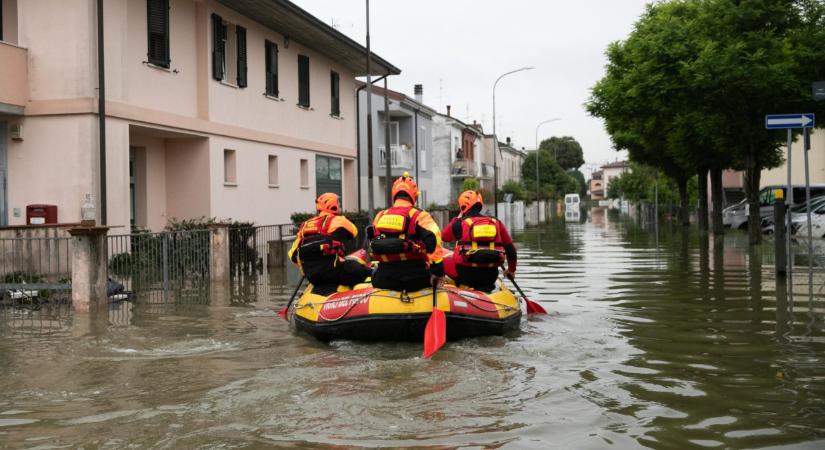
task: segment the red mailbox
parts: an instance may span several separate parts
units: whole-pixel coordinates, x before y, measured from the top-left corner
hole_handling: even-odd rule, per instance
[[[36,205],[27,205],[26,210],[26,223],[30,225],[53,224],[57,224],[57,205],[34,204]]]

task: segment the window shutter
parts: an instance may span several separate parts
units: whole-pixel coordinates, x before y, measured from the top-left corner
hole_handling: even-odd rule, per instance
[[[212,56],[213,74],[213,78],[216,80],[223,80],[224,76],[225,40],[224,36],[225,30],[223,23],[222,18],[216,14],[212,14],[213,48]]]
[[[331,74],[331,114],[336,116],[340,116],[340,77],[338,73],[333,71]]]
[[[309,74],[309,57],[302,55],[298,55],[299,83],[299,105],[306,107],[310,107],[310,97]]]
[[[265,68],[266,94],[268,95],[278,97],[277,68],[277,45],[267,40],[265,43]]]
[[[168,68],[170,64],[169,37],[169,0],[147,0],[147,23],[148,51],[147,58],[149,63]]]
[[[236,26],[237,48],[237,83],[238,87],[243,88],[247,87],[247,52],[246,29],[240,26]]]

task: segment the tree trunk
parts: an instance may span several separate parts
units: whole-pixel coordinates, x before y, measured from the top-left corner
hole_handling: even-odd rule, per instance
[[[698,179],[698,199],[699,203],[698,210],[698,223],[700,231],[704,232],[708,232],[708,190],[707,185],[708,169],[704,167],[699,168],[697,173]]]
[[[712,202],[712,212],[711,216],[712,226],[712,231],[715,236],[722,236],[724,233],[723,218],[722,214],[723,204],[722,169],[719,168],[710,169]]]
[[[761,171],[753,164],[748,164],[745,173],[745,190],[749,208],[748,227],[749,245],[757,245],[761,243],[762,235],[762,227],[760,209],[759,195],[761,176]]]
[[[679,209],[679,217],[681,222],[683,226],[690,226],[689,209],[689,201],[687,187],[687,178],[678,178],[677,182],[679,193],[680,202]]]

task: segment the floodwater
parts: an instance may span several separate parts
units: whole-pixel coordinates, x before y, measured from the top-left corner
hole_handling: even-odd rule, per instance
[[[727,235],[722,248],[678,227],[661,225],[658,236],[637,224],[597,209],[583,223],[556,221],[544,227],[517,234],[520,248],[519,282],[529,295],[552,313],[524,320],[519,334],[450,343],[431,360],[420,359],[421,344],[322,343],[293,334],[275,312],[289,297],[297,279],[294,273],[278,271],[224,295],[212,292],[211,302],[192,294],[164,303],[149,298],[113,305],[107,318],[89,320],[60,308],[0,310],[0,448],[248,448],[273,447],[322,448],[368,447],[511,448],[825,448],[825,273],[797,272],[791,301],[777,288],[770,243],[750,253],[743,234]]]

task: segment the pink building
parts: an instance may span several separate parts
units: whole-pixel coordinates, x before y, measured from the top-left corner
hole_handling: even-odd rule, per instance
[[[364,48],[287,0],[104,0],[105,124],[107,217],[109,225],[133,225],[158,231],[171,218],[219,217],[268,224],[288,222],[292,212],[312,210],[318,190],[340,192],[345,209],[357,208],[355,76],[366,75]],[[100,137],[98,123],[98,72],[96,0],[0,0],[2,19],[0,33],[0,225],[24,224],[26,204],[57,204],[59,222],[78,222],[84,193],[93,193],[100,214]],[[376,55],[372,67],[373,74],[400,73],[398,69]]]

